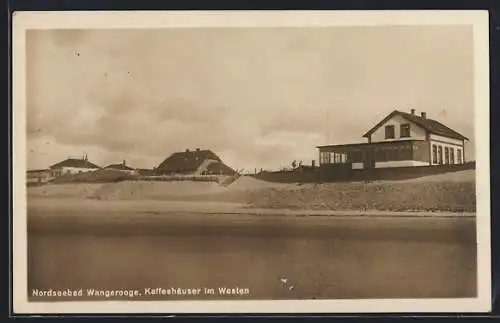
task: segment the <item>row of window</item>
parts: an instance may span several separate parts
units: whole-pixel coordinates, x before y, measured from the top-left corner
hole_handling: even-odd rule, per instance
[[[406,124],[400,124],[400,138],[409,138],[410,136],[410,124],[408,123]],[[385,126],[385,139],[395,139],[395,126],[393,125],[389,125]]]
[[[456,149],[456,160],[455,157],[455,148],[449,147],[444,147],[440,145],[433,144],[432,147],[432,163],[435,164],[455,164],[455,160],[457,164],[461,164],[462,162],[462,150],[460,149]],[[444,157],[443,154],[443,150],[444,152]]]
[[[375,147],[373,151],[373,158],[378,161],[403,160],[412,159],[411,144],[402,144],[397,146]],[[450,147],[444,147],[440,145],[432,144],[432,164],[460,164],[463,162],[462,149],[457,149]],[[362,150],[353,150],[348,153],[330,152],[320,152],[320,164],[342,163],[353,162],[362,162],[365,158]],[[416,149],[419,147],[415,146],[412,148]]]
[[[373,148],[373,156],[376,160],[380,161],[393,160],[402,160],[411,159],[412,155],[411,148],[412,150],[412,144],[400,144],[398,145],[382,146]],[[361,150],[353,150],[348,153],[332,152],[320,152],[320,164],[342,163],[353,162],[362,162],[365,158],[364,153],[369,153]],[[417,149],[416,145],[413,149]]]
[[[346,153],[328,152],[321,152],[320,155],[320,164],[341,163],[347,163],[348,159],[348,155]]]

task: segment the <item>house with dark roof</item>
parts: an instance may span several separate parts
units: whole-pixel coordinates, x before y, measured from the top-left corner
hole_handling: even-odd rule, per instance
[[[236,172],[232,168],[224,164],[220,157],[210,150],[203,150],[198,148],[194,150],[187,149],[183,152],[178,152],[174,153],[164,160],[156,169],[156,173],[162,175],[232,175]]]
[[[130,167],[126,165],[126,161],[124,160],[123,159],[122,163],[116,164],[112,164],[105,167],[104,168],[104,169],[109,170],[120,171],[122,172],[132,174],[130,173],[135,173],[135,169]]]
[[[62,175],[79,173],[98,170],[100,167],[93,163],[89,161],[87,155],[85,155],[81,158],[74,158],[70,157],[49,167],[52,177],[62,176]]]
[[[421,112],[419,116],[412,108],[409,113],[397,110],[393,111],[370,129],[363,136],[367,141],[362,143],[318,146],[320,165],[344,164],[349,163],[352,169],[381,168],[393,167],[428,166],[446,164],[465,164],[465,142],[470,139],[436,120],[427,117],[426,112]]]

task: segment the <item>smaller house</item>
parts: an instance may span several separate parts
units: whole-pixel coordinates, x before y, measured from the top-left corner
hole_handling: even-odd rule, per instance
[[[49,167],[52,177],[57,177],[59,176],[73,174],[98,170],[100,167],[93,163],[89,161],[87,155],[84,155],[83,158],[69,158],[65,160],[55,164]]]
[[[27,182],[28,184],[37,183],[45,183],[49,181],[52,177],[51,175],[51,171],[48,169],[41,169],[37,170],[28,170],[27,173]]]
[[[198,148],[194,150],[187,149],[183,152],[176,152],[164,160],[156,169],[157,174],[164,175],[234,175],[235,171],[231,168],[223,163],[219,156],[210,150],[202,150]]]
[[[124,160],[119,164],[112,164],[105,167],[104,168],[104,169],[109,170],[122,171],[120,172],[128,173],[130,174],[135,173],[135,169],[132,168],[126,165],[126,161]]]

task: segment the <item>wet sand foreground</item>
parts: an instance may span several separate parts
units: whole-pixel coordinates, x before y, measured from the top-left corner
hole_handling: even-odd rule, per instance
[[[28,210],[29,267],[28,278],[28,294],[31,301],[63,300],[67,301],[131,299],[135,300],[256,299],[292,299],[413,298],[474,297],[476,293],[476,245],[475,222],[474,217],[428,218],[385,217],[370,218],[356,216],[334,217],[260,216],[240,214],[204,214],[173,211],[161,213],[122,208],[113,210],[95,209],[91,214],[82,207],[48,208],[38,206]]]

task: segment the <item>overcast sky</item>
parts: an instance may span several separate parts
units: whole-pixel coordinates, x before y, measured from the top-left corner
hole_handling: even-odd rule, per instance
[[[295,159],[308,164],[317,157],[316,145],[359,142],[363,133],[394,109],[426,111],[429,118],[437,119],[470,138],[472,143],[466,151],[473,159],[473,56],[472,29],[467,26],[413,26],[409,27],[350,27],[259,29],[255,28],[131,30],[61,30],[29,31],[27,35],[28,168],[44,168],[67,157],[88,154],[89,160],[102,166],[125,159],[133,167],[151,168],[174,152],[194,148],[211,149],[233,168],[278,168],[289,164]]]

